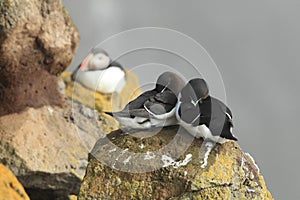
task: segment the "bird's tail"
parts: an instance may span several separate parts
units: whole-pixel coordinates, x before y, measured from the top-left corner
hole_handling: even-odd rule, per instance
[[[230,130],[230,134],[228,135],[228,139],[236,141],[238,141],[238,139],[232,132],[232,130]]]
[[[232,133],[232,137],[228,139],[230,139],[236,141],[238,141],[238,137],[237,139]]]
[[[103,112],[108,115],[113,116],[113,113],[111,112]]]

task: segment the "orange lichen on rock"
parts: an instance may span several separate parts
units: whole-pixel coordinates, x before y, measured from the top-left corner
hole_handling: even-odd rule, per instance
[[[0,199],[14,200],[29,200],[29,198],[25,191],[23,187],[11,171],[1,164],[0,165]]]

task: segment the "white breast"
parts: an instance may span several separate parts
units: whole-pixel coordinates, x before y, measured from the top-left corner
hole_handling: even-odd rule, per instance
[[[199,137],[205,138],[210,137],[208,136],[212,135],[208,127],[205,126],[207,125],[202,125],[195,127],[194,127],[190,124],[187,123],[182,120],[181,119],[178,112],[181,104],[181,102],[178,102],[176,108],[176,117],[178,121],[178,124],[184,128],[192,135],[197,138],[201,138]]]
[[[153,117],[150,117],[151,126],[156,127],[162,127],[175,125],[177,124],[177,120],[175,116],[175,115],[164,119],[158,119],[152,116]]]
[[[77,81],[86,87],[92,90],[97,91],[101,93],[111,93],[116,92],[120,93],[124,87],[126,83],[125,76],[125,72],[121,69],[118,67],[110,67],[104,70],[89,71],[83,72],[79,70],[77,76],[76,81]]]
[[[190,124],[187,123],[180,119],[180,117],[178,113],[179,108],[181,103],[180,102],[177,104],[176,111],[176,117],[178,121],[178,124],[188,131],[190,134],[196,138],[210,139],[211,140],[222,144],[228,141],[227,139],[212,135],[212,134],[209,128],[205,125],[200,125],[195,127]]]
[[[137,129],[147,129],[151,128],[151,123],[148,121],[144,123],[140,123],[146,120],[148,119],[146,118],[142,118],[138,117],[132,118],[126,117],[122,117],[114,116],[117,120],[118,121],[120,126],[124,128]]]

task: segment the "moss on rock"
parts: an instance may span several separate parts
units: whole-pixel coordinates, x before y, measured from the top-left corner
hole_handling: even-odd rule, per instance
[[[236,142],[228,142],[221,145],[217,144],[209,156],[207,168],[201,168],[201,164],[203,159],[199,151],[203,141],[200,139],[193,139],[186,131],[176,126],[158,130],[154,130],[127,134],[120,131],[116,131],[99,140],[91,153],[86,173],[80,189],[79,199],[186,199],[273,199],[256,164],[249,154],[243,152]],[[173,162],[166,165],[162,158],[165,154],[175,159]],[[108,141],[114,144],[115,148],[121,150],[114,150]],[[143,159],[139,160],[138,154],[143,155]],[[186,160],[188,154],[192,156],[190,160]]]

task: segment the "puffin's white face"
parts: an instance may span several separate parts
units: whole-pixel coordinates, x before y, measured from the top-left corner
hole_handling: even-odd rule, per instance
[[[99,70],[104,69],[108,67],[110,63],[110,57],[103,53],[98,53],[96,54],[90,54],[85,58],[80,67],[81,71],[86,71]]]
[[[98,53],[94,55],[93,55],[90,60],[89,65],[89,69],[92,70],[99,70],[104,69],[109,66],[110,62],[110,58],[106,55],[102,53]]]

